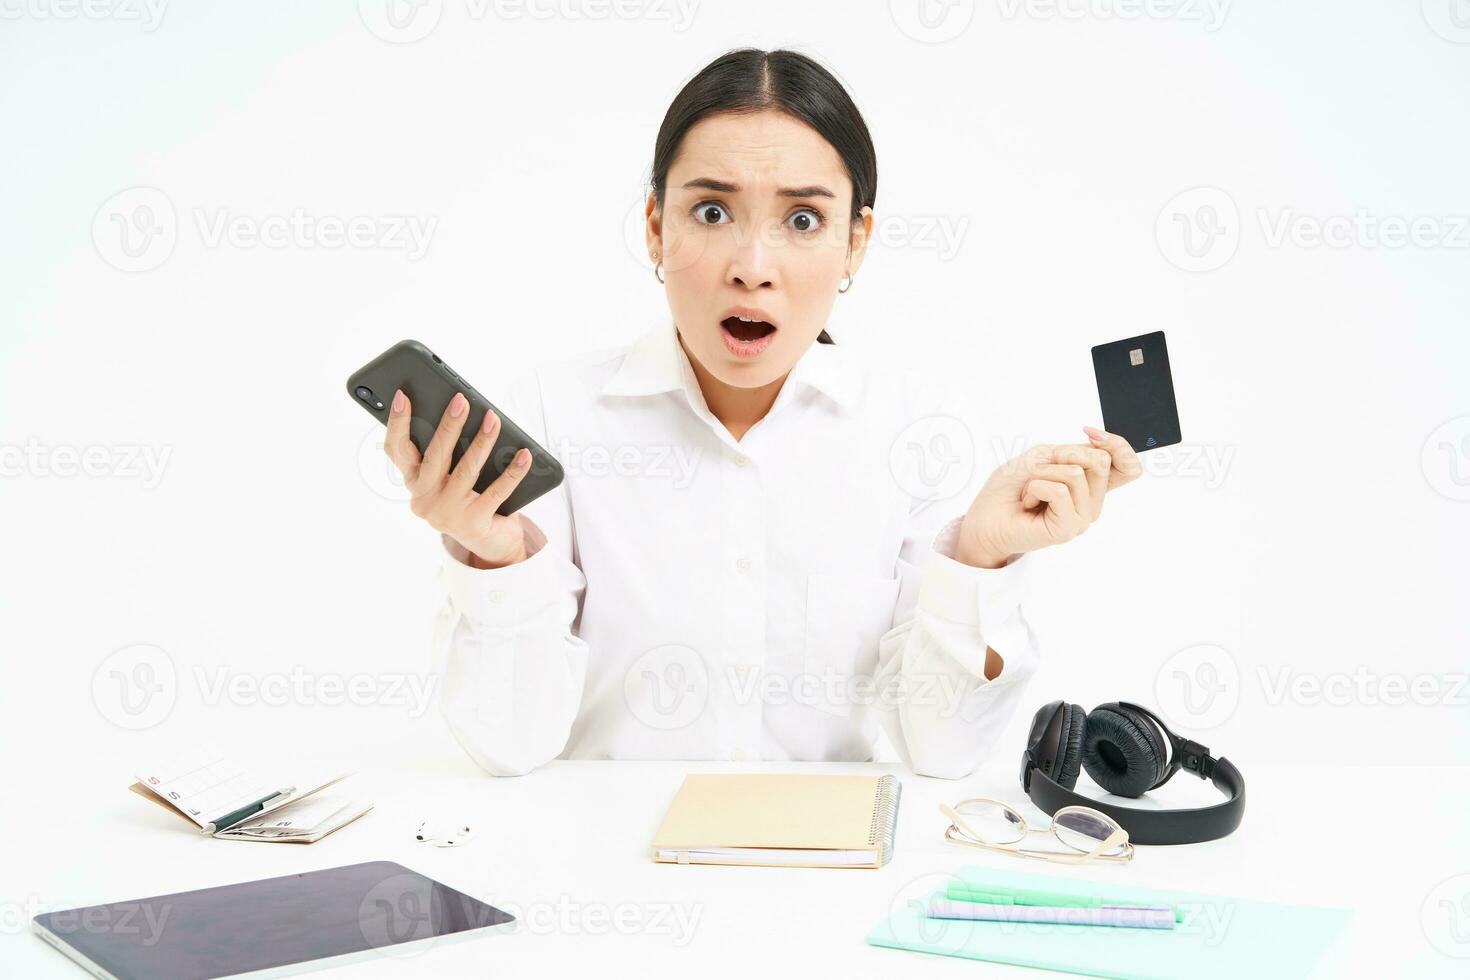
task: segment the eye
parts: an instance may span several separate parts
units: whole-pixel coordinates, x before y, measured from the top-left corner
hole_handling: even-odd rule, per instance
[[[809,233],[818,229],[823,223],[823,216],[813,208],[803,208],[793,213],[788,219],[788,223],[797,231],[803,233]]]
[[[719,224],[728,222],[720,220],[722,216],[728,220],[729,216],[722,205],[715,202],[704,201],[697,204],[690,210],[697,222],[704,224]]]

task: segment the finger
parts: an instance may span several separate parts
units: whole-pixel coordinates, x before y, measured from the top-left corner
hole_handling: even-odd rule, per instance
[[[411,484],[417,475],[422,458],[410,438],[411,404],[407,396],[400,389],[394,392],[384,445],[385,452],[404,477],[405,484]]]
[[[501,427],[498,414],[487,410],[480,426],[466,451],[454,468],[446,485],[446,490],[452,494],[463,495],[472,490],[491,452]]]
[[[529,449],[520,448],[507,467],[478,497],[469,508],[471,519],[478,525],[487,525],[499,508],[514,491],[530,469],[531,454]]]
[[[468,415],[468,401],[462,393],[456,392],[442,416],[423,458],[419,473],[419,484],[436,489],[442,486],[459,436]]]
[[[1037,516],[1045,525],[1053,538],[1064,540],[1081,532],[1081,522],[1066,484],[1053,481],[1036,479],[1029,482],[1022,501],[1032,501],[1031,508],[1043,503],[1047,506],[1045,512]]]
[[[1089,519],[1092,512],[1091,489],[1088,482],[1087,471],[1083,466],[1073,464],[1051,463],[1038,466],[1036,475],[1037,479],[1065,484],[1070,492],[1071,499],[1078,515]]]
[[[1058,462],[1077,464],[1086,470],[1089,490],[1090,508],[1086,513],[1094,520],[1101,513],[1105,493],[1109,487],[1110,473],[1112,465],[1111,454],[1101,448],[1076,444],[1059,446],[1055,455]]]
[[[1119,435],[1113,434],[1085,425],[1082,429],[1088,436],[1094,446],[1106,450],[1112,458],[1112,472],[1109,479],[1110,488],[1120,486],[1132,481],[1142,474],[1143,468],[1138,456],[1126,439]]]

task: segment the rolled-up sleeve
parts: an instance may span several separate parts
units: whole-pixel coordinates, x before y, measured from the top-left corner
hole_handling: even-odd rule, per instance
[[[900,560],[919,581],[911,616],[881,637],[876,679],[880,690],[892,693],[880,702],[880,719],[902,760],[918,774],[950,778],[964,777],[999,750],[999,735],[1014,712],[1039,664],[1039,650],[1022,610],[1022,594],[1032,558],[1023,555],[1000,569],[975,568],[953,558],[962,517],[955,517],[934,533],[918,565]],[[1004,665],[995,679],[985,679],[987,648],[1001,656]]]

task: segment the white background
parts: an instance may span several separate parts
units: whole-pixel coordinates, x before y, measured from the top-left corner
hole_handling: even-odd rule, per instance
[[[1307,782],[1324,763],[1363,766],[1355,781],[1322,783],[1323,806],[1395,810],[1367,823],[1377,833],[1436,816],[1415,808],[1413,767],[1470,764],[1464,556],[1470,541],[1470,275],[1464,96],[1470,77],[1470,6],[1462,1],[1142,2],[773,3],[424,3],[397,29],[378,4],[0,1],[0,524],[8,803],[65,777],[67,759],[116,758],[117,784],[95,787],[111,804],[138,760],[207,734],[271,757],[313,742],[372,759],[432,757],[447,745],[422,699],[438,543],[407,511],[376,447],[377,426],[342,390],[350,370],[405,335],[425,340],[492,397],[527,366],[577,350],[628,343],[668,312],[644,256],[636,217],[662,113],[691,74],[732,46],[794,47],[823,61],[847,84],[877,142],[879,242],[829,326],[838,343],[948,375],[987,406],[974,434],[979,459],[1100,425],[1089,346],[1158,329],[1167,330],[1186,446],[1145,456],[1151,476],[1119,493],[1087,536],[1048,555],[1028,611],[1045,644],[1033,700],[1142,700],[1240,766],[1294,761]],[[308,229],[365,218],[370,244],[336,246],[303,234],[272,245],[213,235],[219,221],[268,232],[294,216]],[[1027,719],[1019,716],[995,766],[1013,769]],[[1470,871],[1464,843],[1447,844],[1444,877]],[[335,683],[358,684],[365,704],[328,704]],[[1470,956],[1470,904],[1462,904],[1457,947]],[[393,231],[403,218],[426,233],[415,247]],[[131,258],[140,226],[164,230]],[[46,884],[12,881],[10,902]]]

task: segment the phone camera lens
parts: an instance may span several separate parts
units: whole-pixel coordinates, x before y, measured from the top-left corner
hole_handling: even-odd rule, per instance
[[[366,386],[360,385],[355,388],[355,394],[362,400],[371,404],[376,402],[373,390]]]

